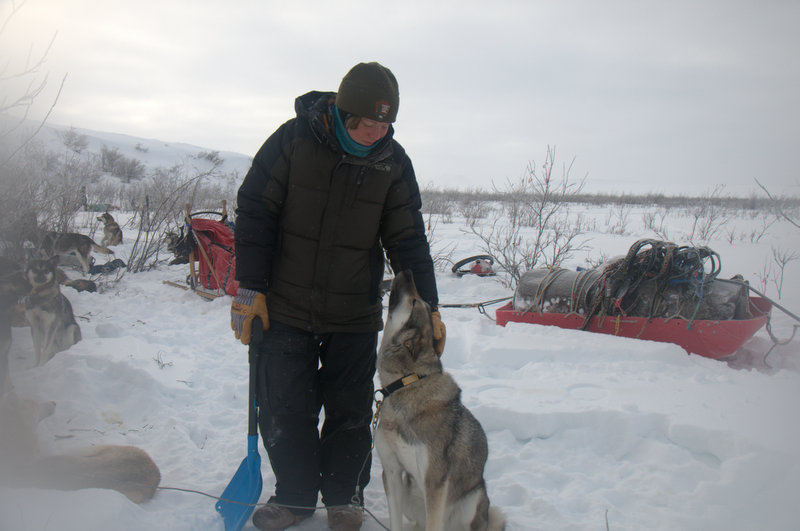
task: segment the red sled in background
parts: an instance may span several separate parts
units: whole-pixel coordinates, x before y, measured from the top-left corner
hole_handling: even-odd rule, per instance
[[[573,329],[639,339],[673,343],[683,347],[687,352],[714,359],[721,359],[733,354],[762,327],[767,323],[772,306],[770,302],[760,297],[750,297],[749,303],[752,317],[747,319],[733,320],[697,320],[691,321],[681,318],[655,318],[612,316],[593,316],[589,322],[588,326],[584,329],[585,317],[579,314],[527,312],[515,311],[511,302],[496,311],[497,324],[504,326],[509,322],[515,322],[557,326],[561,328]]]
[[[751,297],[749,284],[739,274],[731,279],[719,279],[720,257],[708,247],[679,246],[671,242],[643,239],[634,243],[624,257],[617,257],[591,269],[568,270],[561,268],[545,267],[531,270],[521,274],[512,302],[496,311],[497,323],[503,326],[510,321],[547,325],[632,338],[678,344],[688,352],[715,359],[731,356],[768,321],[773,304],[765,298]]]
[[[232,224],[227,221],[226,201],[222,200],[222,212],[206,211],[190,213],[190,206],[186,204],[186,220],[192,245],[189,259],[190,273],[188,280],[190,288],[206,298],[215,298],[224,294],[236,296],[239,282],[235,280],[235,259],[234,236]],[[198,216],[205,214],[221,216],[219,220],[203,218]]]

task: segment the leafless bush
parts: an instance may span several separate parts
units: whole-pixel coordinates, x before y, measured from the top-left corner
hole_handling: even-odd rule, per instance
[[[468,226],[472,226],[478,221],[487,218],[492,209],[491,203],[487,201],[476,198],[468,198],[458,201],[458,211],[464,218]]]
[[[199,153],[195,156],[199,159],[208,161],[218,166],[222,164],[225,160],[220,157],[220,151],[203,151]]]
[[[798,220],[797,207],[797,201],[790,201],[789,199],[780,197],[773,194],[761,183],[756,179],[755,181],[760,188],[766,193],[770,202],[770,209],[780,218],[784,219],[795,227],[800,229],[800,221]]]
[[[2,165],[0,189],[2,197],[2,206],[0,214],[0,233],[5,253],[20,256],[24,255],[23,247],[27,241],[36,245],[40,242],[43,230],[65,232],[74,231],[76,214],[87,205],[87,186],[99,176],[99,170],[94,157],[84,150],[86,139],[73,131],[61,136],[64,147],[62,151],[46,151],[37,141],[27,141],[12,159]]]
[[[766,235],[769,228],[777,222],[779,218],[775,216],[771,216],[769,217],[762,217],[760,227],[753,229],[749,235],[749,239],[751,243],[756,243],[760,242],[762,238]]]
[[[221,161],[217,161],[208,169],[190,176],[187,169],[182,165],[165,170],[158,170],[148,186],[140,190],[143,199],[137,212],[138,221],[138,232],[129,256],[128,270],[135,273],[152,268],[158,263],[158,255],[164,240],[165,233],[177,225],[181,224],[184,212],[184,205],[188,204],[203,208],[197,198],[204,197],[202,183],[210,177],[216,176]],[[218,206],[224,197],[216,197],[213,208]]]
[[[774,274],[772,279],[775,286],[778,297],[780,299],[782,295],[782,291],[786,266],[791,262],[800,259],[800,254],[795,250],[790,251],[774,247],[771,248],[773,262],[775,266]]]
[[[715,238],[721,231],[728,221],[726,214],[725,209],[719,206],[713,199],[721,195],[723,187],[718,185],[712,192],[704,195],[701,199],[706,199],[693,208],[691,213],[693,220],[691,231],[685,234],[685,239],[693,243],[706,243]]]
[[[577,222],[570,222],[566,198],[581,191],[585,181],[574,182],[570,176],[571,164],[562,166],[561,178],[554,176],[555,162],[555,149],[548,147],[544,162],[538,169],[534,161],[530,162],[524,175],[516,182],[509,181],[507,190],[502,194],[507,220],[502,222],[495,220],[488,229],[475,224],[471,225],[471,230],[482,242],[485,253],[494,257],[497,264],[508,273],[510,286],[515,286],[523,273],[539,265],[556,267],[583,246],[576,240],[582,233],[580,216]]]
[[[33,164],[19,154],[33,149],[33,140],[43,126],[58,101],[66,76],[62,79],[57,91],[42,117],[35,119],[34,126],[27,125],[34,115],[34,104],[43,95],[48,83],[48,73],[42,69],[55,39],[55,34],[43,50],[38,52],[32,44],[24,59],[8,55],[16,50],[0,41],[0,253],[21,260],[24,256],[24,243],[37,240],[37,218],[38,200],[42,190],[39,185],[42,179],[40,164]],[[0,16],[0,39],[3,35],[25,2],[11,2]]]
[[[616,235],[625,235],[629,233],[629,218],[632,206],[627,204],[618,204],[608,210],[605,221],[608,233]]]
[[[453,248],[439,248],[438,241],[436,235],[436,229],[438,225],[437,217],[428,212],[425,220],[426,228],[426,234],[435,270],[445,271],[448,265],[452,263],[452,258]]]
[[[109,173],[122,179],[127,183],[143,179],[146,173],[146,167],[140,160],[124,156],[117,148],[109,148],[104,145],[101,149],[100,156],[102,171]]]
[[[452,223],[453,205],[453,200],[445,195],[437,192],[435,189],[427,187],[419,192],[422,199],[422,213],[428,215],[439,215],[444,223]]]
[[[765,258],[763,266],[761,271],[755,272],[758,279],[758,287],[762,292],[766,292],[768,286],[770,281],[773,277],[773,265],[771,261]]]

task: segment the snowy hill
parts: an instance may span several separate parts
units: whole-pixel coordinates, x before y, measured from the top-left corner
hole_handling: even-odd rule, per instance
[[[176,165],[187,163],[202,168],[207,165],[208,159],[212,157],[221,162],[218,173],[222,175],[237,175],[241,180],[250,167],[252,156],[231,152],[221,152],[208,147],[201,147],[183,143],[141,138],[119,133],[102,132],[81,128],[46,124],[34,138],[49,150],[58,152],[64,149],[64,135],[71,131],[85,139],[87,152],[99,155],[103,149],[114,150],[125,157],[141,161],[149,172],[159,168],[169,168]]]

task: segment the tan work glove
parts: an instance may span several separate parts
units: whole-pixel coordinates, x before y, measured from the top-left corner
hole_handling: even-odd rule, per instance
[[[446,336],[446,327],[442,321],[439,311],[434,311],[432,314],[433,329],[434,349],[438,357],[441,357],[445,346]]]
[[[240,339],[243,344],[249,345],[252,335],[252,323],[255,316],[260,317],[264,330],[269,330],[269,319],[265,295],[254,290],[243,288],[239,288],[231,307],[231,327],[235,334],[236,339]]]

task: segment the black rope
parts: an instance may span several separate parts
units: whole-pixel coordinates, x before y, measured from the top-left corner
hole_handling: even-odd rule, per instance
[[[688,287],[687,291],[696,300],[695,315],[709,283],[716,280],[721,268],[720,256],[708,247],[679,246],[671,242],[649,239],[641,239],[633,244],[624,258],[606,266],[597,282],[599,287],[587,313],[583,328],[586,329],[593,315],[626,315],[637,302],[637,291],[643,282],[655,282],[655,291],[648,318],[652,316],[668,286],[684,282]]]

